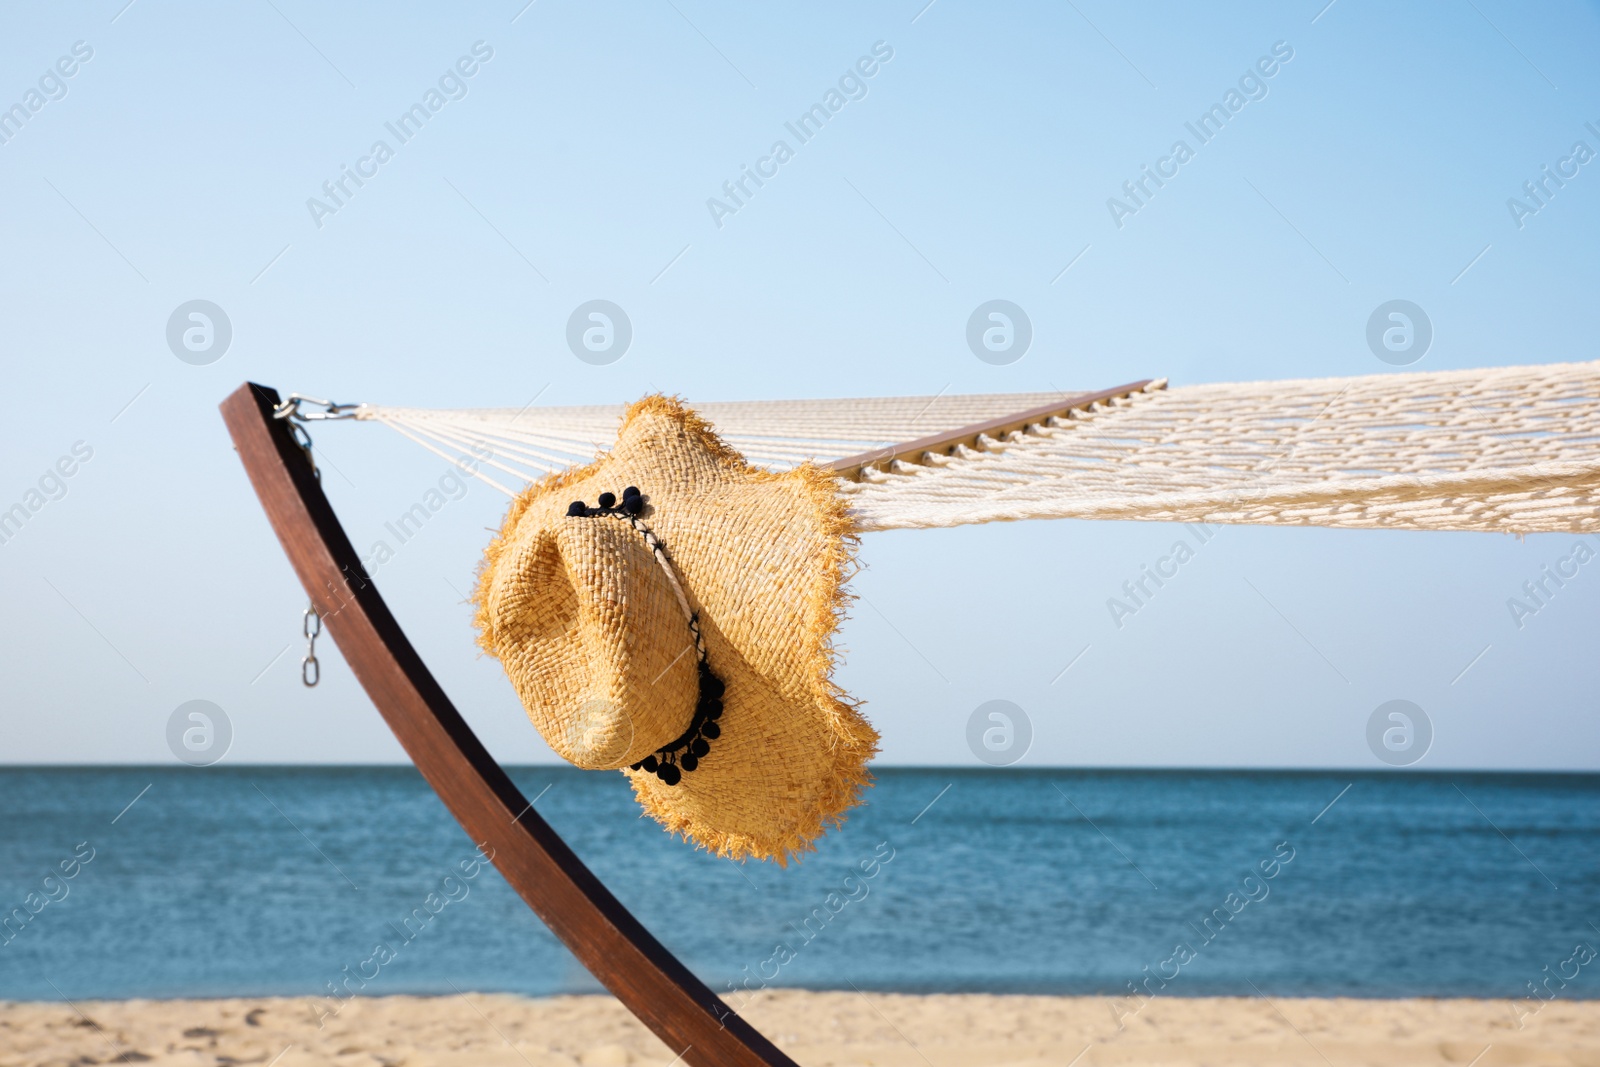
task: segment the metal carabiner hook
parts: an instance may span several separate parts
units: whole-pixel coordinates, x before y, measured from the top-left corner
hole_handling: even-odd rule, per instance
[[[297,393],[292,393],[274,407],[274,417],[280,419],[288,418],[299,421],[342,419],[355,418],[354,411],[361,405],[338,403]],[[308,405],[323,409],[320,411],[308,411],[303,409]]]

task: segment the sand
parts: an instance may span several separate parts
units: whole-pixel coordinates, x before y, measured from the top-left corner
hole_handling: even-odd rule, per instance
[[[1600,1002],[1552,1002],[1530,1015],[1527,1001],[1174,998],[1153,999],[1119,1029],[1109,1000],[1094,997],[924,996],[776,991],[754,996],[742,1012],[803,1067],[961,1067],[1221,1064],[1284,1065],[1600,1065]],[[0,1067],[136,1062],[166,1065],[258,1064],[279,1067],[331,1064],[341,1067],[558,1067],[673,1063],[675,1057],[609,996],[537,998],[471,994],[463,996],[355,998],[320,1029],[308,1000],[274,998],[56,1003],[0,1003]]]

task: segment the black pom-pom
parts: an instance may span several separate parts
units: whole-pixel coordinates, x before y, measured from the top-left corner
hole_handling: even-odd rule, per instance
[[[598,500],[599,506],[606,509],[612,508],[616,502],[616,498],[614,494],[607,492],[599,494]]]
[[[644,507],[643,498],[636,494],[632,496],[624,496],[621,503],[621,508],[627,515],[636,516],[642,513]]]
[[[705,739],[714,740],[720,736],[720,728],[715,721],[708,721],[701,725],[701,733]]]
[[[587,506],[583,501],[579,500],[570,502],[567,512],[567,517],[580,517],[586,514]]]
[[[705,701],[702,705],[702,709],[707,719],[713,721],[719,719],[723,712],[723,706],[720,700],[712,699]]]
[[[726,690],[723,682],[702,665],[702,672],[700,682],[700,690],[703,697],[714,698],[721,698]]]
[[[697,737],[689,744],[689,750],[692,756],[696,758],[704,757],[709,751],[710,746],[704,739]]]
[[[681,773],[678,767],[672,764],[664,764],[657,771],[658,776],[662,782],[669,786],[676,786],[681,780]]]
[[[630,485],[623,490],[622,497],[624,501],[632,497],[640,497],[640,491],[637,486]]]
[[[691,752],[683,755],[680,759],[682,769],[686,772],[691,772],[697,769],[698,763],[698,758]]]
[[[657,772],[658,766],[658,762],[655,756],[651,755],[646,757],[641,761],[640,766],[644,770],[651,773]]]

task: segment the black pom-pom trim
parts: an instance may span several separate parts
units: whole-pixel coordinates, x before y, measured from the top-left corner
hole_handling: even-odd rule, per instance
[[[720,727],[716,721],[723,713],[722,699],[707,695],[712,689],[722,693],[725,688],[702,660],[698,671],[699,694],[693,719],[685,733],[652,755],[633,765],[633,769],[655,773],[662,782],[670,786],[679,784],[683,773],[694,772],[710,751],[712,741],[720,736]]]

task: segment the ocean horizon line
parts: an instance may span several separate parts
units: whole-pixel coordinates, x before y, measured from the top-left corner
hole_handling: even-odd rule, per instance
[[[1506,776],[1537,776],[1600,777],[1600,771],[1576,768],[1447,766],[1426,768],[1414,765],[1394,768],[1353,767],[1337,765],[1297,766],[1292,765],[1090,764],[1046,764],[997,768],[944,764],[893,763],[869,763],[873,773],[889,771],[933,771],[980,776],[998,776],[1063,772],[1106,773],[1259,774],[1294,774],[1344,776],[1361,776],[1384,779],[1455,774]],[[0,773],[11,771],[67,770],[144,770],[182,772],[275,769],[292,770],[377,769],[417,770],[410,761],[293,761],[235,761],[203,767],[191,767],[164,762],[0,762]],[[577,775],[597,773],[556,760],[548,762],[500,763],[505,770],[535,770]]]

